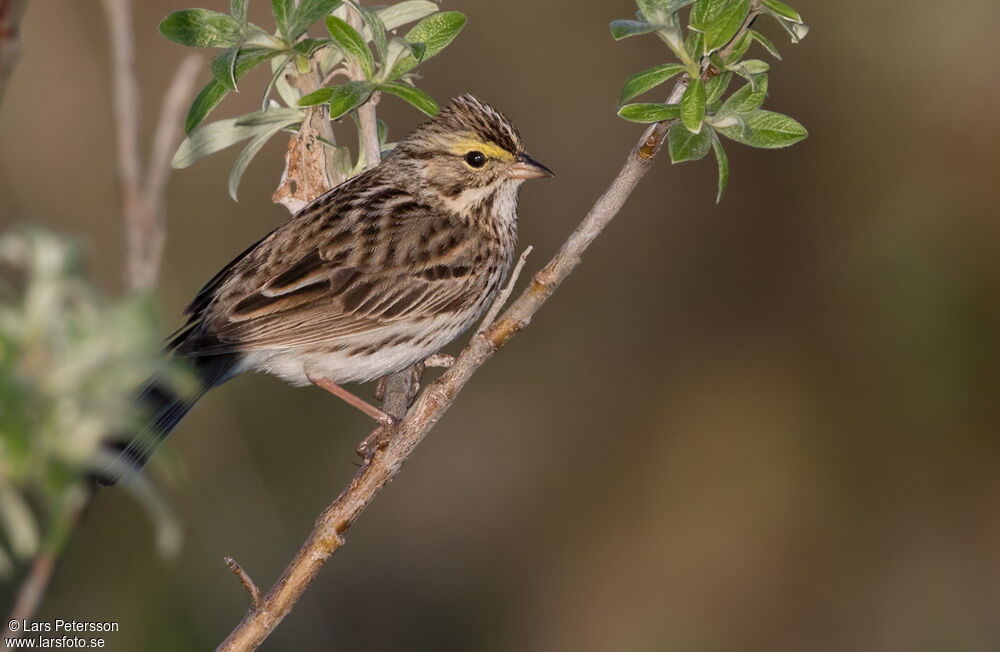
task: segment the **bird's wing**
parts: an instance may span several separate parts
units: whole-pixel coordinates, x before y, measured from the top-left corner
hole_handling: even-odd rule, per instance
[[[463,310],[484,291],[484,275],[478,273],[482,261],[476,239],[461,224],[419,211],[397,212],[382,221],[347,223],[329,233],[311,238],[279,229],[243,259],[221,284],[211,304],[207,306],[195,339],[184,347],[186,354],[201,355],[238,351],[334,344],[343,337],[376,332],[401,321],[419,319]],[[289,240],[296,241],[292,258],[284,254]]]

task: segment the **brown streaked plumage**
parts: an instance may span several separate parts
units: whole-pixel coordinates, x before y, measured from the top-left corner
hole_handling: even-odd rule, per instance
[[[202,389],[195,396],[175,397],[154,380],[143,391],[142,398],[156,410],[153,423],[122,450],[121,462],[132,468],[143,464],[157,443],[170,432],[204,392],[245,370],[267,371],[295,385],[371,380],[400,370],[431,355],[472,325],[494,299],[511,265],[517,230],[516,191],[524,180],[552,174],[526,154],[517,128],[499,112],[466,94],[410,135],[379,165],[328,191],[236,258],[211,279],[188,306],[189,322],[168,345],[176,355],[191,359],[201,375]]]

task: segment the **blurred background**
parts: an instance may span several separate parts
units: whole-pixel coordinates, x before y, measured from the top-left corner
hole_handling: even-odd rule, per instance
[[[663,156],[569,280],[513,343],[485,366],[401,473],[350,531],[346,543],[262,650],[1000,650],[1000,196],[997,192],[1000,89],[988,72],[997,20],[992,0],[793,2],[813,31],[795,47],[772,20],[761,24],[786,58],[772,69],[768,108],[793,115],[811,131],[809,140],[778,153],[731,146],[732,181],[720,206],[716,206],[714,161],[674,166]],[[314,519],[357,470],[354,446],[371,428],[365,417],[317,389],[293,389],[270,377],[247,375],[210,393],[169,440],[184,466],[179,481],[160,484],[184,528],[184,548],[172,561],[155,553],[149,519],[121,490],[102,491],[68,544],[37,619],[114,620],[123,631],[107,637],[110,650],[211,650],[243,616],[249,598],[221,560],[231,553],[261,585],[270,586],[310,530]],[[614,116],[624,77],[668,58],[653,37],[612,42],[607,21],[634,13],[632,0],[522,2],[446,1],[470,20],[450,49],[422,67],[422,86],[440,101],[468,91],[500,107],[519,125],[532,154],[559,175],[521,191],[521,243],[534,245],[529,272],[546,262],[615,174],[642,129]],[[106,24],[97,3],[30,0],[23,26],[24,48],[0,109],[0,227],[32,221],[84,241],[92,277],[109,295],[123,292],[123,238],[116,184]],[[237,205],[227,197],[226,180],[236,149],[209,157],[170,177],[168,241],[159,295],[163,337],[180,324],[181,308],[219,267],[288,216],[269,200],[283,165],[284,139],[274,139],[248,169]],[[155,26],[167,12],[193,5],[226,11],[228,2],[136,2],[135,31],[147,139],[164,89],[186,50],[159,37]],[[240,83],[250,91],[226,100],[212,119],[253,110],[268,75],[260,69]],[[394,141],[419,124],[418,112],[391,98],[378,107]],[[270,26],[269,2],[251,2],[251,20]],[[0,585],[0,613],[7,613],[16,584]]]

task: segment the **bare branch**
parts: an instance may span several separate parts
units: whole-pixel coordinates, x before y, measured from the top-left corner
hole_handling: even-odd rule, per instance
[[[149,166],[148,176],[144,177],[139,143],[140,127],[139,91],[134,66],[134,43],[132,29],[132,0],[102,0],[108,23],[112,57],[112,79],[117,161],[126,243],[126,278],[132,290],[148,290],[154,286],[158,277],[166,238],[165,188],[169,174],[169,156],[179,138],[183,111],[193,92],[199,59],[191,56],[182,63],[168,90],[156,130]]]
[[[0,101],[2,101],[3,95],[21,50],[20,26],[27,4],[27,0],[0,0]]]
[[[249,575],[232,556],[226,556],[223,561],[227,566],[239,579],[250,595],[252,604],[254,608],[261,608],[263,604],[262,601],[262,595],[258,587]]]
[[[7,623],[29,620],[33,617],[43,597],[55,567],[56,555],[52,550],[43,549],[36,557],[28,574],[18,589],[14,605],[5,622],[1,640],[18,639],[22,634],[22,630],[11,630]]]
[[[155,205],[162,206],[165,201],[165,191],[171,168],[170,161],[181,137],[184,117],[195,89],[195,83],[203,61],[201,56],[191,53],[180,64],[164,96],[163,103],[154,134],[149,160],[149,168],[144,190],[153,198]]]

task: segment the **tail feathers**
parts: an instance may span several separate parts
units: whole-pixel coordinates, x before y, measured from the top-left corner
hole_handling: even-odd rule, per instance
[[[237,373],[238,359],[234,354],[193,358],[194,369],[200,381],[199,386],[195,391],[182,395],[178,394],[160,378],[151,378],[139,391],[136,400],[152,418],[131,440],[113,441],[106,445],[114,457],[108,468],[95,477],[96,483],[107,486],[126,481],[143,468],[162,441],[167,437],[208,390],[227,381]]]

